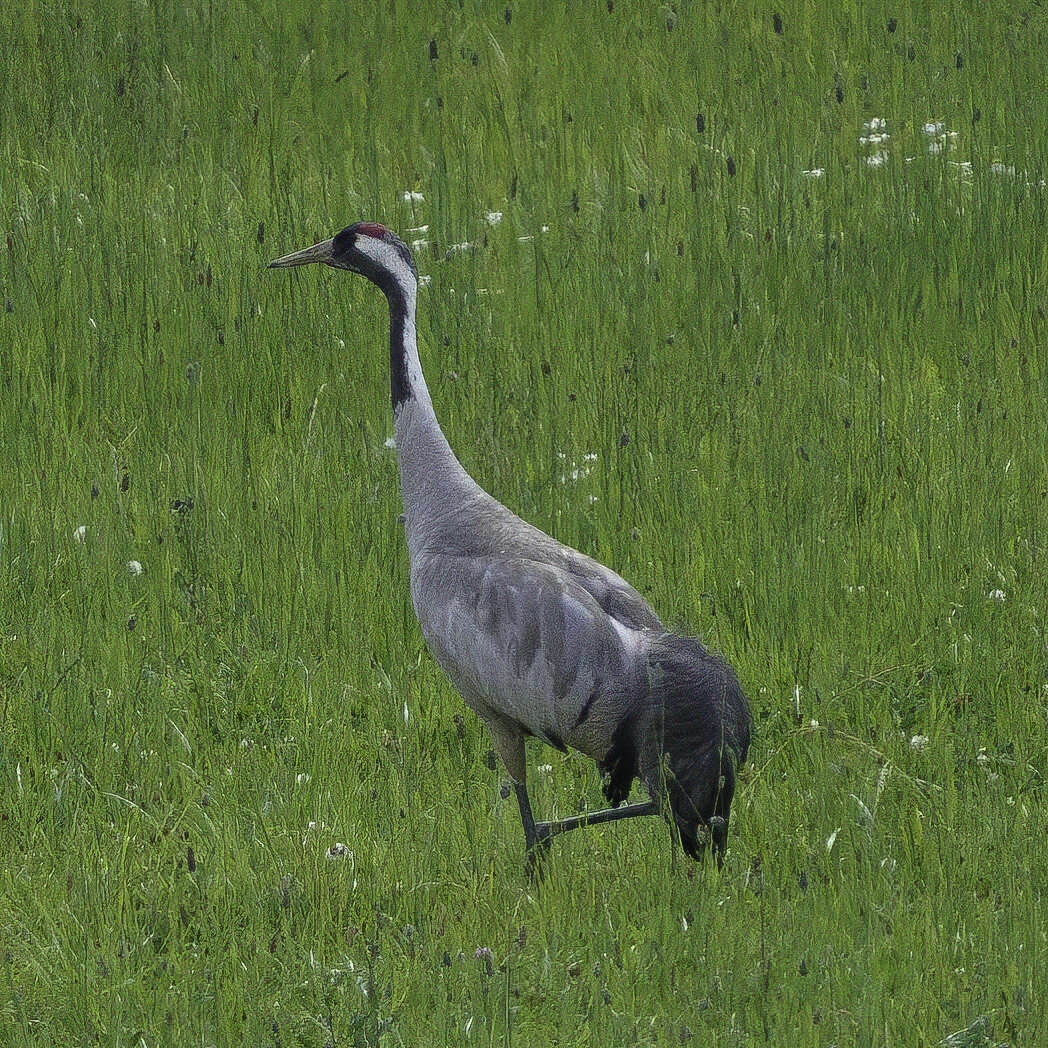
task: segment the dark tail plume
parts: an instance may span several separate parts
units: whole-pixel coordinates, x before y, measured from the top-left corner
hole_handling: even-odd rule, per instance
[[[751,720],[748,704],[734,671],[724,661],[707,651],[699,640],[665,633],[652,646],[648,654],[649,701],[637,734],[638,773],[655,798],[666,798],[685,851],[697,860],[702,854],[697,827],[708,827],[715,856],[720,864],[726,842],[730,808],[735,788],[737,767],[745,761],[750,739]]]

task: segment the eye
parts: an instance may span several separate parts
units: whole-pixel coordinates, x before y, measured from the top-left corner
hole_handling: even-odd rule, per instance
[[[340,257],[355,248],[356,234],[348,228],[343,230],[334,237],[333,242],[333,253],[335,257]]]

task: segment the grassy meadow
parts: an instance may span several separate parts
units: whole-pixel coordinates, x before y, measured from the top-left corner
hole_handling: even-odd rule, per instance
[[[159,1046],[551,1045],[1032,1046],[1048,1044],[1048,186],[1047,12],[1015,3],[530,3],[128,2],[28,0],[0,14],[0,927],[0,1044]],[[543,884],[526,880],[519,817],[485,733],[425,650],[410,604],[389,404],[385,301],[366,281],[326,269],[266,273],[266,262],[367,217],[419,243],[421,352],[450,443],[480,483],[524,517],[626,575],[669,623],[698,633],[736,666],[754,708],[755,734],[723,873],[689,862],[655,819],[558,838]],[[531,794],[540,817],[601,803],[593,763],[529,744]]]

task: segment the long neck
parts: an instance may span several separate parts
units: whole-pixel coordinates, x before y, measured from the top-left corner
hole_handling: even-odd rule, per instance
[[[424,544],[434,527],[452,511],[481,491],[457,460],[438,423],[418,355],[415,318],[416,292],[414,285],[406,288],[399,285],[386,289],[390,315],[390,357],[391,391],[395,435],[410,548]]]

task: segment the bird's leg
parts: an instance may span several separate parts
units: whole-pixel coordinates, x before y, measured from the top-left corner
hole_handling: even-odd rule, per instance
[[[536,829],[542,840],[548,844],[549,839],[558,834],[582,827],[634,817],[659,814],[659,805],[654,801],[648,801],[615,808],[609,808],[560,820],[540,823],[536,825]]]
[[[529,877],[535,873],[537,863],[548,851],[551,834],[548,823],[536,824],[533,815],[525,782],[514,780],[514,787],[519,805],[526,843],[526,864]]]
[[[536,872],[536,863],[548,850],[550,835],[544,824],[536,824],[533,814],[526,785],[526,771],[524,737],[519,727],[500,720],[491,720],[488,724],[493,743],[510,775],[517,798],[525,837],[526,849],[526,866],[529,876]]]

